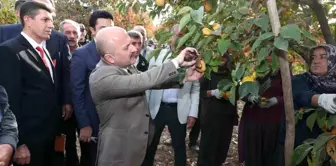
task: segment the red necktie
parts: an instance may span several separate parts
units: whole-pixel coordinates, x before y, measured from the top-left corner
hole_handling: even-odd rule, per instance
[[[48,65],[48,60],[46,56],[44,54],[44,50],[39,46],[36,47],[36,48],[39,52],[43,61],[43,62],[48,70],[50,74],[50,69]]]

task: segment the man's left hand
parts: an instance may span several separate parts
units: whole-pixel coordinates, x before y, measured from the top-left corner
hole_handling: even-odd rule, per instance
[[[187,123],[187,128],[189,129],[193,127],[196,121],[196,118],[191,116],[188,116]]]
[[[7,144],[0,144],[0,166],[8,166],[10,162],[13,152],[13,147],[11,145]]]
[[[64,120],[67,120],[72,117],[73,110],[71,105],[69,104],[65,104],[64,106],[63,104],[62,112],[62,116]]]
[[[185,73],[184,83],[185,82],[194,81],[199,80],[202,76],[203,78],[204,73],[201,73],[197,71],[195,66],[191,66],[193,67],[188,68]]]

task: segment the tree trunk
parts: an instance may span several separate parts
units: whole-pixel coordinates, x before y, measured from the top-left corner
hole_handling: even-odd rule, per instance
[[[321,4],[316,0],[312,0],[314,1],[313,5],[309,5],[312,10],[313,10],[316,15],[320,25],[322,33],[323,33],[324,38],[326,42],[326,43],[335,45],[336,43],[330,29],[330,27],[328,23],[328,18],[327,20],[326,15],[323,8],[322,4]]]
[[[285,166],[291,166],[292,155],[294,148],[295,125],[294,112],[294,107],[293,103],[292,90],[291,79],[290,70],[288,62],[287,53],[281,50],[279,50],[277,55],[278,55],[280,66],[281,76],[282,80],[283,98],[285,104],[286,132],[285,148],[284,152],[285,160]],[[272,29],[273,33],[277,36],[279,35],[280,27],[280,23],[279,16],[275,0],[268,0],[267,3],[268,11],[272,27]]]
[[[321,28],[322,33],[326,42],[326,43],[335,45],[336,43],[334,38],[331,32],[330,27],[328,23],[328,20],[324,11],[322,4],[317,0],[296,0],[297,4],[298,3],[304,4],[309,6],[315,14],[317,18]]]

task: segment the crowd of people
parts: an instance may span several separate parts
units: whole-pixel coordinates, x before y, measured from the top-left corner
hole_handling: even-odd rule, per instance
[[[178,29],[178,25],[171,26],[172,39],[168,47],[162,49],[157,58],[148,59],[148,55],[153,50],[152,43],[147,38],[146,29],[142,26],[136,25],[128,31],[115,25],[113,15],[106,10],[96,10],[92,12],[88,21],[91,41],[87,40],[87,30],[84,25],[69,19],[63,20],[59,26],[59,31],[54,30],[53,16],[56,14],[53,2],[49,0],[16,0],[15,7],[19,23],[0,26],[0,165],[61,166],[153,166],[156,152],[163,130],[167,125],[171,139],[171,144],[174,150],[174,166],[187,166],[186,141],[187,129],[191,129],[188,147],[198,153],[197,166],[220,166],[225,162],[232,137],[233,127],[238,125],[237,102],[240,97],[236,92],[236,104],[232,104],[218,87],[218,82],[224,78],[231,79],[232,63],[228,52],[220,57],[221,64],[216,72],[210,72],[211,79],[206,79],[201,72],[197,71],[195,65],[198,52],[195,48],[186,47],[176,50],[177,41],[183,36]],[[242,99],[245,103],[239,125],[239,160],[247,166],[259,166],[284,165],[283,160],[285,124],[281,74],[276,70],[257,80],[260,85],[259,95],[249,95]],[[331,114],[336,113],[336,104],[333,100],[336,96],[336,47],[332,45],[320,45],[311,49],[310,71],[292,77],[294,105],[296,109],[307,107],[321,107]],[[311,113],[307,113],[296,125],[295,147],[308,138],[315,138],[323,132],[315,125],[311,131],[305,126],[307,118]],[[80,143],[80,158],[75,145],[78,139]],[[170,59],[172,52],[180,52],[176,57]],[[271,65],[271,57],[266,57],[266,61]],[[201,134],[199,147],[197,141],[200,132]],[[179,73],[185,74],[183,78],[178,77]]]

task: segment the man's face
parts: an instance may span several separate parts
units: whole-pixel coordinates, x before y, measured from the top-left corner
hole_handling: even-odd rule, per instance
[[[85,42],[86,38],[85,40],[85,37],[87,33],[88,32],[84,29],[82,29],[81,32],[79,42]]]
[[[40,9],[35,17],[26,16],[24,17],[25,25],[29,27],[35,37],[40,40],[47,40],[50,38],[51,32],[54,27],[53,25],[53,21],[52,14],[45,10]]]
[[[111,19],[99,18],[98,20],[97,18],[96,24],[94,28],[90,27],[90,29],[92,36],[97,36],[95,35],[99,32],[98,31],[106,27],[109,27],[114,25],[114,23]]]
[[[138,55],[136,54],[137,50],[136,47],[131,44],[131,38],[125,33],[126,34],[122,36],[124,37],[119,38],[118,42],[118,46],[113,47],[114,51],[113,50],[114,54],[111,56],[111,60],[112,58],[114,62],[114,65],[121,67],[127,67],[135,63],[137,59]]]
[[[130,41],[131,39],[131,43],[136,49],[136,55],[139,56],[142,48],[143,43],[142,42],[142,38],[131,38]]]
[[[79,29],[72,24],[70,23],[65,23],[64,25],[63,23],[63,28],[64,32],[63,33],[67,36],[68,40],[68,43],[70,47],[77,47],[77,44],[79,40]]]
[[[311,64],[311,68],[310,69],[312,73],[313,74],[319,76],[323,76],[321,75],[327,74],[328,70],[328,57],[325,49],[323,48],[316,48],[313,52]]]

